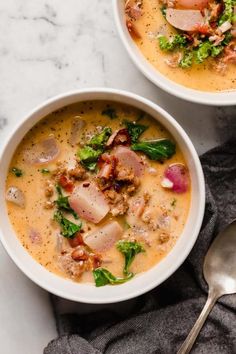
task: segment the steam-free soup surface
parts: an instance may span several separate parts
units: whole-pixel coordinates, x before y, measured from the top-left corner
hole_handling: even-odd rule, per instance
[[[12,159],[6,183],[7,202],[9,218],[21,243],[34,259],[51,272],[81,282],[93,282],[95,278],[97,286],[119,282],[118,276],[122,282],[139,273],[147,271],[165,257],[175,244],[182,232],[188,215],[191,192],[189,174],[183,155],[172,136],[150,116],[131,107],[111,102],[96,101],[74,104],[49,115],[32,128],[19,145]],[[160,153],[155,155],[156,160],[152,160],[145,149],[148,146]],[[125,257],[132,256],[131,263],[125,268]],[[164,139],[158,141],[154,148],[146,141]],[[104,278],[104,273],[113,275],[113,280]]]

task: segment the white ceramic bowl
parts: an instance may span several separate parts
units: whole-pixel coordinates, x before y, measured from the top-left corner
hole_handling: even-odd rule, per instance
[[[134,94],[118,90],[108,89],[98,89],[96,88],[66,93],[51,99],[39,106],[22,119],[20,123],[14,130],[0,156],[0,203],[1,207],[0,220],[0,238],[5,248],[12,259],[16,264],[30,279],[43,288],[57,295],[71,300],[88,303],[108,303],[117,302],[135,297],[144,293],[160,284],[173,273],[178,268],[188,255],[194,244],[198,235],[202,221],[204,211],[205,199],[204,179],[202,170],[198,156],[188,136],[175,120],[164,110],[148,100]],[[192,189],[192,197],[189,215],[183,232],[176,244],[169,254],[157,265],[147,272],[136,276],[130,281],[124,284],[116,286],[108,286],[97,288],[92,284],[80,284],[53,274],[48,271],[34,260],[23,247],[19,241],[8,219],[5,198],[5,182],[10,162],[16,148],[26,133],[42,118],[53,111],[73,103],[88,100],[111,100],[131,105],[140,109],[148,113],[159,121],[173,136],[183,152],[190,170]]]
[[[134,42],[131,37],[127,29],[126,24],[124,10],[124,0],[113,0],[113,6],[115,18],[116,25],[121,39],[127,51],[134,63],[144,75],[156,85],[171,94],[183,99],[197,103],[221,106],[232,105],[236,105],[236,91],[213,93],[195,90],[176,83],[174,81],[170,80],[163,75],[154,68],[146,59]]]

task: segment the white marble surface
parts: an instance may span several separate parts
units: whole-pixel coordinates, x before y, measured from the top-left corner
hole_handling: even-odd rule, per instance
[[[216,116],[222,116],[222,111],[216,108],[202,106],[184,102],[165,93],[157,88],[139,73],[130,60],[117,35],[113,19],[111,0],[33,0],[9,0],[0,2],[0,149],[16,123],[24,114],[47,98],[71,89],[95,86],[102,86],[126,89],[142,95],[153,100],[169,111],[181,124],[192,139],[199,153],[203,152],[209,148],[216,145],[228,132],[226,124],[230,122],[235,110],[223,110],[223,116],[228,112],[226,118],[216,121]],[[2,354],[38,354],[42,353],[44,345],[56,335],[53,318],[47,294],[29,281],[14,265],[0,246],[0,338]]]

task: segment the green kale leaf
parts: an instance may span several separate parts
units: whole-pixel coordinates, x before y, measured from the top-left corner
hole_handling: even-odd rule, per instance
[[[112,132],[111,128],[105,127],[102,131],[102,132],[93,136],[88,144],[88,145],[94,147],[92,148],[96,148],[103,149],[104,147],[104,146],[109,138],[111,136]]]
[[[17,177],[21,177],[23,175],[23,171],[20,169],[16,167],[13,167],[11,170],[12,173]]]
[[[187,45],[187,41],[186,37],[179,34],[177,34],[170,40],[169,41],[167,37],[162,35],[158,37],[159,42],[159,46],[161,50],[166,51],[172,51],[176,49],[183,48]]]
[[[144,125],[138,124],[137,123],[125,120],[124,119],[124,124],[126,125],[129,135],[133,144],[136,143],[141,135],[148,127]]]
[[[136,143],[131,146],[132,150],[137,151],[141,151],[145,153],[151,160],[162,161],[171,157],[175,154],[176,150],[176,148],[175,144],[171,141],[167,139],[159,139],[161,140],[151,141],[144,141]]]
[[[102,111],[102,115],[106,115],[107,116],[111,119],[115,119],[118,118],[116,111],[114,108],[108,108]]]
[[[187,68],[191,67],[191,66],[193,62],[193,52],[191,51],[185,51],[183,57],[180,62],[179,65],[182,68]]]
[[[224,6],[224,10],[219,20],[219,25],[220,25],[227,21],[231,23],[233,23],[235,21],[234,10],[234,6],[236,5],[236,1],[234,0],[223,0]]]
[[[49,174],[50,172],[50,170],[46,168],[42,168],[41,171],[42,174]]]
[[[130,275],[129,268],[135,257],[138,254],[145,251],[142,245],[137,242],[133,242],[120,240],[117,244],[116,246],[119,251],[124,255],[125,259],[125,263],[123,273],[126,275]]]
[[[98,149],[96,150],[90,146],[86,145],[88,146],[86,146],[79,150],[77,154],[79,158],[82,165],[87,169],[91,171],[92,171],[96,170],[97,162],[98,159],[103,152],[103,149]]]
[[[54,214],[53,220],[57,221],[61,228],[61,234],[65,237],[70,239],[74,237],[77,232],[81,230],[82,225],[81,221],[79,224],[75,224],[64,217],[61,211],[57,210]]]
[[[133,274],[131,273],[126,277],[124,278],[120,278],[116,277],[110,272],[107,269],[103,268],[98,268],[94,270],[93,269],[93,274],[95,282],[96,287],[99,287],[104,286],[108,284],[114,285],[121,284],[129,280],[133,277]]]
[[[58,196],[58,198],[55,202],[59,210],[65,211],[72,214],[76,220],[77,218],[78,220],[78,216],[76,212],[70,207],[68,199],[68,196],[63,196],[62,191],[59,185],[58,186],[57,184],[56,189]]]
[[[219,55],[222,51],[225,48],[221,45],[219,46],[215,46],[207,40],[199,45],[198,49],[195,50],[195,59],[197,63],[201,63],[207,58],[210,56],[215,57]]]

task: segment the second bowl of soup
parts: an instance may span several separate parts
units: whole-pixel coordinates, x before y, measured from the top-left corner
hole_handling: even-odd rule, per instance
[[[233,1],[204,1],[200,0],[187,2],[183,0],[174,1],[152,0],[113,0],[116,22],[122,40],[131,57],[144,74],[158,86],[175,95],[188,100],[202,103],[220,105],[235,104],[236,96],[235,66],[236,62],[236,44],[235,9]]]
[[[73,300],[96,303],[120,301],[140,294],[158,284],[174,271],[187,255],[197,237],[204,209],[204,182],[198,158],[191,142],[179,126],[169,115],[153,104],[134,95],[112,90],[98,90],[75,93],[54,99],[29,116],[12,137],[3,154],[1,165],[5,172],[1,183],[2,198],[5,198],[4,223],[1,222],[3,243],[14,260],[30,278],[53,293]]]

